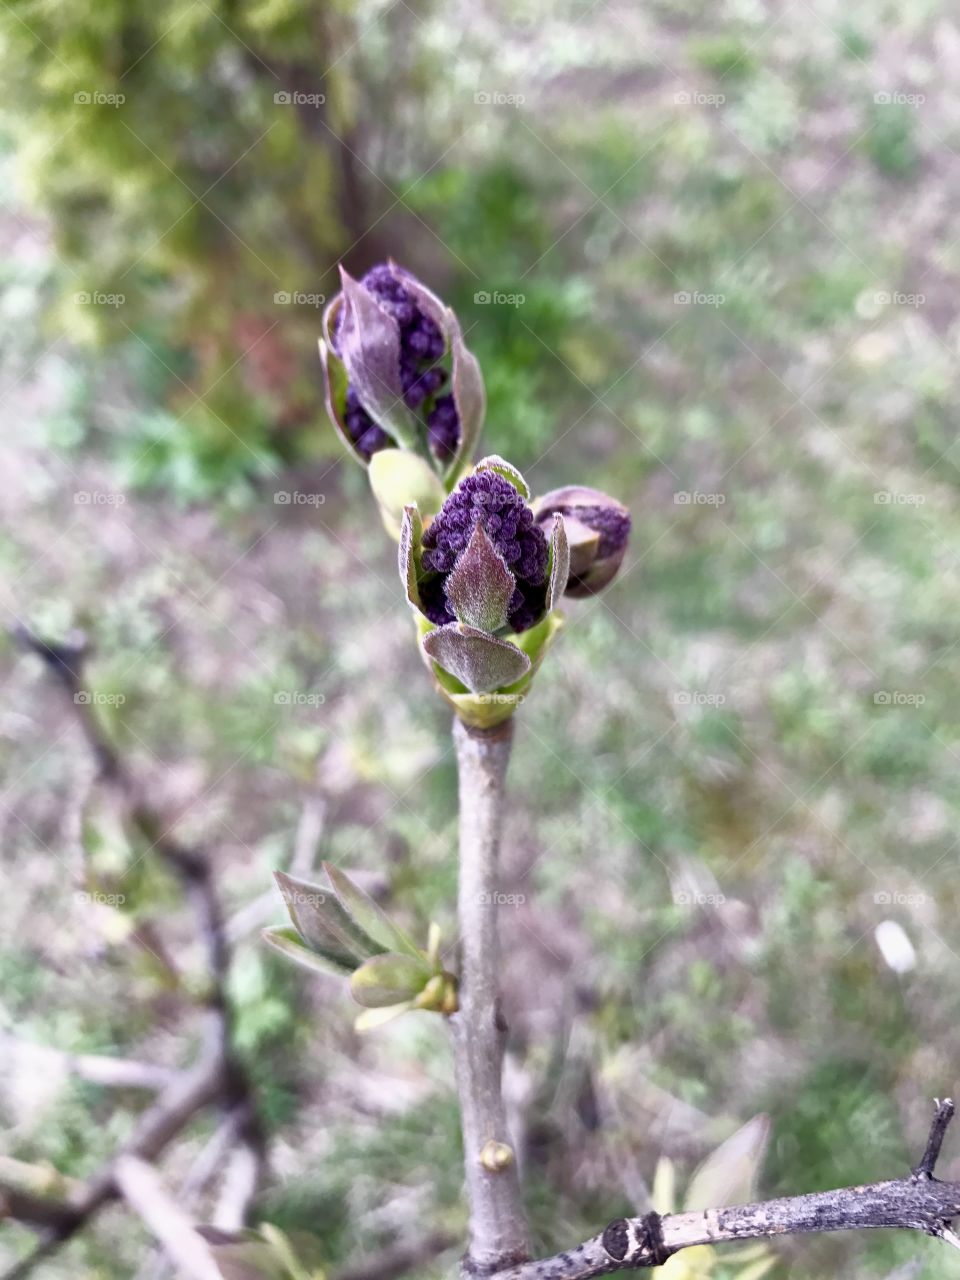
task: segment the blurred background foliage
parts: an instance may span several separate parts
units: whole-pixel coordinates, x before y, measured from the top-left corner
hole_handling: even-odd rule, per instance
[[[491,393],[485,447],[511,457],[538,491],[577,480],[607,488],[634,511],[633,555],[609,596],[577,605],[520,718],[503,889],[520,901],[502,915],[512,1040],[509,1076],[538,1245],[555,1249],[639,1203],[662,1155],[680,1178],[754,1114],[773,1121],[759,1189],[770,1195],[892,1175],[917,1157],[932,1097],[958,1088],[956,837],[960,678],[956,412],[960,27],[951,6],[750,0],[468,5],[157,0],[152,6],[11,0],[0,11],[4,201],[1,317],[4,606],[54,630],[85,622],[95,634],[104,715],[189,837],[209,846],[235,909],[266,890],[271,868],[289,859],[304,796],[323,796],[322,855],[352,868],[419,934],[433,918],[454,938],[454,776],[444,711],[431,696],[363,476],[342,456],[323,417],[315,365],[320,306],[342,257],[356,272],[392,253],[456,305]],[[3,875],[0,1024],[40,1043],[180,1061],[180,1000],[147,943],[190,938],[175,895],[93,799],[77,745],[31,659],[3,651]],[[443,1028],[413,1016],[360,1041],[343,991],[281,971],[249,936],[239,945],[234,981],[242,1046],[262,1083],[275,1164],[259,1210],[264,1221],[317,1235],[330,1268],[419,1225],[463,1229],[456,1116]],[[67,1080],[43,1086],[9,1063],[0,1100],[10,1154],[84,1175],[130,1123],[113,1096]],[[937,1242],[876,1235],[783,1242],[774,1275],[934,1280],[960,1271]],[[114,1210],[48,1268],[49,1276],[146,1277],[144,1238]],[[91,882],[125,898],[94,909],[76,891]],[[716,1280],[743,1274],[719,1252],[701,1262]]]

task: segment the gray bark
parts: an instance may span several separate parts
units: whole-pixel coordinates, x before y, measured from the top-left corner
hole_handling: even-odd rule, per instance
[[[513,733],[512,720],[490,731],[471,730],[455,719],[453,732],[459,773],[460,849],[458,908],[460,940],[459,1012],[450,1018],[462,1123],[470,1237],[468,1252],[463,1264],[464,1275],[488,1275],[529,1257],[529,1238],[521,1201],[516,1156],[508,1130],[501,1085],[503,1055],[506,1027],[500,1007],[497,905],[499,850],[504,808],[504,786]]]

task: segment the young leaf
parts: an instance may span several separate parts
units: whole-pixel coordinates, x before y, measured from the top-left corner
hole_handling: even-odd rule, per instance
[[[343,963],[328,954],[324,955],[306,946],[297,931],[287,926],[278,926],[262,929],[261,936],[268,945],[292,961],[310,970],[342,977],[347,976],[353,971],[354,966],[349,963]]]
[[[389,1022],[416,1007],[411,1000],[389,1006],[365,1009],[355,1020],[355,1029],[361,1033],[375,1029]]]
[[[350,980],[351,995],[358,1003],[369,1008],[378,1008],[413,999],[421,992],[431,978],[431,972],[422,958],[418,961],[404,955],[389,953],[372,958],[354,972]]]
[[[498,455],[489,455],[478,462],[473,469],[474,472],[485,470],[492,470],[513,485],[525,501],[530,499],[530,490],[524,478],[517,468]]]
[[[342,871],[330,863],[324,862],[323,868],[342,907],[363,931],[385,950],[403,952],[415,959],[421,959],[421,953],[409,936],[392,921],[374,900]]]
[[[365,933],[344,910],[331,890],[298,879],[277,871],[275,876],[293,923],[307,944],[321,953],[352,969],[371,956],[381,952],[385,949]]]

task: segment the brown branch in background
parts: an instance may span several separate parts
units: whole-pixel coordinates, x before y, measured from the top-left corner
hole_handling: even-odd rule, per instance
[[[450,1017],[462,1125],[470,1233],[469,1249],[463,1264],[464,1274],[489,1274],[529,1257],[529,1239],[520,1193],[516,1156],[508,1131],[502,1091],[502,1067],[506,1027],[500,1007],[497,909],[499,850],[505,802],[505,779],[513,736],[512,719],[489,731],[472,730],[456,718],[453,729],[459,777],[460,841],[458,923],[460,937],[459,1012]]]
[[[189,1280],[221,1280],[221,1272],[215,1261],[209,1245],[184,1211],[167,1191],[155,1169],[148,1163],[134,1156],[123,1156],[116,1161],[114,1175],[119,1191],[158,1241],[183,1276]]]
[[[0,1047],[8,1056],[17,1055],[36,1062],[41,1070],[60,1067],[66,1072],[87,1082],[108,1088],[157,1091],[166,1087],[177,1074],[174,1069],[115,1056],[71,1052],[37,1044],[0,1031]]]
[[[234,1193],[233,1217],[251,1201],[262,1162],[264,1141],[252,1083],[233,1049],[231,1012],[226,989],[230,955],[219,896],[208,861],[200,851],[180,843],[170,832],[162,816],[152,808],[137,780],[128,770],[117,749],[105,734],[84,686],[83,673],[87,649],[85,637],[76,634],[61,644],[50,643],[22,627],[15,632],[19,643],[42,659],[65,696],[68,707],[80,725],[97,766],[100,780],[115,791],[127,821],[150,846],[150,851],[175,873],[193,910],[203,942],[207,983],[202,1000],[207,1010],[204,1048],[195,1067],[175,1074],[136,1123],[132,1137],[60,1210],[32,1254],[9,1270],[2,1280],[17,1280],[82,1228],[102,1206],[122,1195],[117,1168],[131,1170],[155,1160],[200,1110],[215,1103],[236,1118],[238,1146],[246,1153],[242,1197]],[[7,1199],[1,1202],[14,1217],[17,1204]]]
[[[497,1272],[495,1280],[586,1280],[624,1270],[658,1267],[685,1248],[793,1234],[881,1228],[920,1231],[960,1249],[960,1239],[948,1225],[960,1212],[960,1183],[939,1181],[933,1177],[933,1168],[954,1109],[953,1101],[938,1102],[924,1157],[908,1178],[730,1207],[617,1220],[609,1224],[603,1233],[571,1250],[548,1259],[526,1263]]]

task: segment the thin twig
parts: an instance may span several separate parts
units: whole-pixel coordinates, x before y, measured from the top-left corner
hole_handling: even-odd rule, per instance
[[[515,1152],[508,1130],[502,1091],[502,1067],[506,1027],[500,1007],[497,909],[499,849],[504,809],[505,779],[512,741],[511,720],[491,731],[472,730],[456,719],[453,730],[459,774],[460,852],[458,915],[460,939],[459,1011],[451,1019],[463,1138],[470,1235],[469,1248],[462,1268],[465,1274],[489,1274],[529,1257],[529,1238],[521,1200]]]
[[[116,1161],[114,1174],[119,1191],[163,1247],[182,1275],[190,1280],[221,1280],[221,1273],[207,1242],[198,1232],[189,1217],[168,1192],[154,1169],[146,1162],[133,1156],[124,1156]]]

